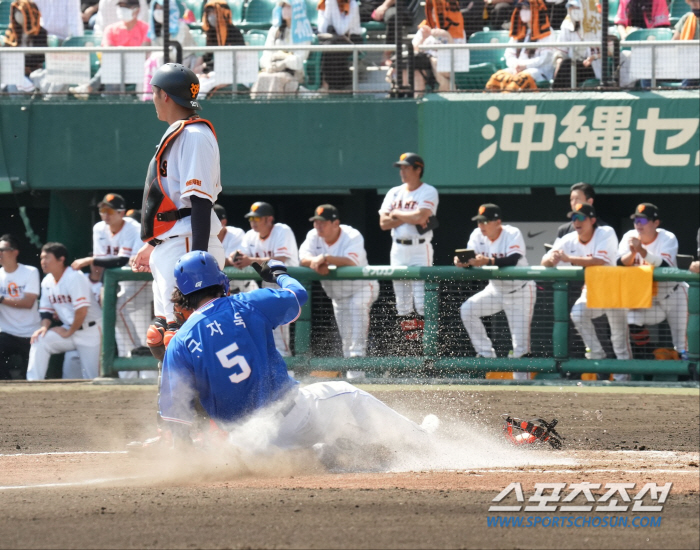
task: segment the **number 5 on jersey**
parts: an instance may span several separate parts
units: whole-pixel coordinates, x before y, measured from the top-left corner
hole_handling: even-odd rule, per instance
[[[224,368],[228,369],[238,366],[242,372],[228,376],[232,383],[239,383],[248,378],[251,373],[251,369],[247,361],[243,355],[235,355],[228,357],[239,349],[238,345],[235,342],[215,353]]]

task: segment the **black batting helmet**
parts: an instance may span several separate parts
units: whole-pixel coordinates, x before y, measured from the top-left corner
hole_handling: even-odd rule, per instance
[[[195,73],[183,65],[175,63],[167,63],[160,67],[155,73],[150,82],[152,86],[156,86],[164,91],[178,104],[189,109],[200,110],[201,106],[197,100],[198,93],[200,88],[199,81]]]

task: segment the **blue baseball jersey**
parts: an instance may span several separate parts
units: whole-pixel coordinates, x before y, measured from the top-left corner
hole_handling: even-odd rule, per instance
[[[163,364],[162,379],[159,407],[162,418],[167,421],[190,424],[194,417],[193,399],[197,397],[210,417],[217,421],[235,421],[278,399],[297,383],[287,372],[286,364],[275,347],[272,330],[277,326],[292,322],[298,317],[307,297],[305,288],[287,274],[277,278],[282,289],[263,289],[213,300],[194,312],[169,343]]]

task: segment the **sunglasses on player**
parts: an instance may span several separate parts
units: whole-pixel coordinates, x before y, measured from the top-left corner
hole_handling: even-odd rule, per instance
[[[257,216],[252,216],[247,219],[251,222],[260,222],[262,218],[263,217]]]
[[[646,225],[649,221],[649,219],[648,218],[640,217],[636,217],[634,220],[634,224],[637,225],[642,225],[642,226]]]
[[[571,220],[573,221],[577,221],[581,222],[586,220],[588,216],[587,216],[584,214],[578,213],[576,213],[572,215]]]
[[[99,209],[99,213],[101,214],[108,215],[112,215],[116,213],[116,210],[113,209],[108,207],[104,207]]]

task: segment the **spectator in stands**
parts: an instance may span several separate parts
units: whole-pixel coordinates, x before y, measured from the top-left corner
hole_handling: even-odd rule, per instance
[[[586,203],[578,203],[568,215],[574,225],[575,231],[557,239],[552,248],[542,259],[541,265],[548,267],[571,265],[584,267],[595,266],[614,266],[618,245],[618,241],[613,229],[609,227],[598,227],[595,207]],[[571,318],[587,349],[585,356],[589,359],[604,359],[606,355],[596,333],[592,320],[605,315],[610,325],[612,345],[617,359],[630,359],[629,336],[626,311],[622,309],[609,309],[587,308],[587,290],[585,285],[571,312]],[[628,379],[628,375],[614,375],[616,380]]]
[[[579,182],[571,186],[570,193],[570,207],[573,210],[577,204],[586,204],[593,205],[595,200],[595,191],[592,185],[583,182]],[[560,238],[567,234],[575,231],[574,223],[570,221],[560,226],[557,232],[557,238]],[[599,227],[608,225],[605,222],[598,217],[596,224]]]
[[[54,35],[63,40],[69,37],[77,36],[84,36],[80,0],[34,0],[41,13],[41,26],[46,29],[48,35]]]
[[[362,24],[370,21],[383,22],[386,27],[385,43],[388,45],[396,45],[396,22],[397,15],[399,19],[398,23],[402,30],[402,38],[411,30],[419,4],[417,0],[401,0],[397,5],[395,0],[376,0],[369,2],[362,2],[360,6],[360,19]],[[384,61],[388,61],[391,56],[391,52],[385,52]]]
[[[638,205],[634,213],[630,216],[634,221],[634,228],[623,235],[619,245],[616,264],[626,266],[651,265],[657,267],[677,267],[678,241],[674,234],[664,229],[658,228],[661,222],[658,208],[650,203],[643,203]],[[628,313],[628,321],[631,326],[630,331],[633,343],[636,336],[643,335],[648,341],[648,331],[642,326],[660,324],[664,319],[668,320],[675,350],[682,357],[687,351],[688,291],[688,284],[684,282],[656,282],[657,294],[653,297],[651,309],[630,309]]]
[[[81,0],[81,18],[83,22],[84,30],[93,30],[97,16],[98,9],[99,5],[99,0]]]
[[[5,33],[4,42],[5,47],[47,47],[47,31],[40,24],[40,13],[36,4],[29,0],[16,0],[11,4],[9,25]],[[42,69],[46,57],[42,54],[25,54],[25,76],[23,85],[8,85],[7,92],[19,91],[24,92],[33,92],[35,87],[29,76],[33,71]]]
[[[10,358],[14,355],[19,356],[19,378],[25,379],[30,349],[30,338],[40,325],[40,319],[36,302],[40,292],[39,271],[34,267],[18,263],[19,246],[15,237],[7,234],[0,237],[0,380],[12,379]]]
[[[179,42],[184,47],[191,47],[196,45],[187,24],[180,17],[179,10],[175,1],[170,1],[170,7],[169,28],[170,40]],[[148,36],[154,46],[163,47],[163,23],[164,19],[163,0],[152,0],[150,7]],[[153,97],[150,82],[152,77],[159,67],[163,65],[164,57],[162,50],[151,54],[145,62],[145,67],[143,87],[143,101],[151,101]],[[201,71],[201,58],[193,52],[188,53],[183,52],[182,64],[196,73]],[[175,50],[171,48],[170,55],[171,60],[175,58]]]
[[[359,231],[348,225],[341,224],[338,209],[329,203],[318,206],[310,220],[315,228],[309,231],[299,251],[301,265],[312,269],[322,275],[329,274],[329,266],[356,266],[363,267],[368,265],[363,236]],[[328,281],[324,280],[320,284],[331,300],[342,343],[343,357],[362,357],[366,355],[371,306],[376,301],[379,291],[378,281],[358,280]],[[350,378],[356,373],[347,373]]]
[[[228,226],[227,213],[223,206],[216,204],[213,208],[216,215],[221,223],[222,228],[218,236],[223,246],[226,258],[225,263],[226,266],[233,266],[233,258],[237,250],[241,249],[245,235],[245,231],[239,227]],[[232,280],[230,287],[231,293],[242,292],[248,292],[259,288],[257,284],[254,280]]]
[[[441,29],[447,31],[452,38],[454,43],[465,43],[466,37],[464,27],[464,20],[460,9],[458,0],[426,0],[425,9],[425,20],[418,25],[419,29],[427,26],[430,30],[435,29]]]
[[[691,11],[683,15],[677,23],[674,28],[673,40],[700,40],[700,0],[685,0],[690,7]],[[681,84],[682,87],[695,87],[700,85],[700,80],[696,79],[684,79]]]
[[[250,266],[252,262],[262,263],[271,259],[282,261],[285,265],[295,267],[299,265],[297,242],[291,228],[285,224],[275,223],[273,206],[265,202],[255,202],[251,207],[250,212],[244,216],[249,220],[251,228],[245,235],[241,248],[232,256],[233,266],[240,269]],[[273,333],[276,348],[283,357],[291,356],[289,325],[284,325],[274,329]],[[264,283],[263,287],[279,288],[277,286]]]
[[[614,21],[617,26],[621,41],[625,40],[628,34],[633,31],[639,29],[666,28],[670,26],[670,19],[668,7],[666,0],[620,0],[616,17]]]
[[[117,13],[120,20],[106,27],[102,39],[102,46],[109,47],[134,47],[150,45],[150,40],[148,36],[148,25],[142,21],[138,19],[139,7],[139,0],[119,0]],[[69,88],[69,92],[79,99],[88,99],[90,93],[98,92],[102,86],[101,77],[101,70],[98,70],[89,83]],[[119,91],[120,84],[107,84],[104,91]]]
[[[492,30],[508,30],[511,25],[511,21],[515,3],[514,0],[485,0],[484,7],[484,12],[482,16],[483,21],[483,25],[488,27]]]
[[[550,23],[554,29],[559,28],[568,14],[568,7],[566,4],[566,0],[545,0],[548,6],[548,11]]]
[[[491,91],[537,89],[536,81],[551,80],[554,71],[553,52],[551,48],[537,48],[533,49],[516,47],[517,43],[530,42],[550,43],[554,40],[544,0],[520,0],[513,11],[510,30],[510,47],[505,50],[506,69],[500,70],[494,74],[486,85],[486,89]]]
[[[578,86],[588,79],[600,79],[602,66],[600,48],[580,47],[568,47],[554,49],[555,71],[554,75],[553,88],[571,88],[571,69],[572,63],[576,63],[576,82]],[[558,42],[600,41],[600,15],[596,10],[591,12],[583,8],[581,0],[567,0],[568,16],[562,21]]]
[[[41,284],[41,295],[39,311],[41,318],[41,327],[32,334],[27,375],[27,380],[44,380],[52,354],[75,350],[79,352],[83,379],[97,378],[101,343],[101,310],[92,292],[87,278],[66,264],[68,252],[64,245],[55,242],[45,244],[42,248],[40,258],[42,269],[46,275]],[[62,326],[50,328],[55,314]]]
[[[310,24],[305,11],[294,11],[290,0],[280,0],[273,12],[273,26],[269,29],[265,45],[278,47],[278,50],[265,50],[260,59],[260,71],[251,91],[251,98],[278,97],[284,94],[296,93],[304,79],[304,63],[308,56],[308,50],[286,50],[286,46],[293,45],[310,45],[312,34]]]
[[[361,34],[362,30],[360,22],[359,7],[357,0],[320,0],[318,4],[318,33],[320,43],[324,45],[341,45],[357,43],[361,42]],[[322,86],[323,90],[344,90],[350,86],[352,80],[349,66],[350,52],[323,52],[321,62]]]
[[[231,10],[226,0],[209,0],[204,7],[202,18],[202,30],[206,33],[206,46],[240,46],[245,45],[243,34],[233,23]],[[214,65],[214,53],[206,53],[202,58],[202,65],[198,72],[198,76],[200,83],[200,100],[217,87],[216,75]]]
[[[536,297],[536,286],[534,281],[512,280],[491,280],[485,289],[469,298],[460,308],[460,316],[478,357],[496,358],[496,354],[491,341],[480,318],[496,314],[500,311],[505,311],[512,339],[513,352],[509,357],[518,358],[530,355],[530,332]],[[478,213],[472,220],[477,222],[478,226],[470,235],[467,247],[475,252],[476,256],[463,264],[456,255],[453,263],[458,267],[480,267],[488,265],[501,267],[516,266],[527,266],[525,244],[521,231],[512,225],[503,225],[501,208],[494,204],[484,204],[479,208]],[[528,379],[530,374],[517,372],[512,374],[514,379]]]
[[[421,26],[417,31],[412,41],[414,52],[414,83],[415,97],[422,97],[426,90],[433,90],[437,85],[438,91],[449,91],[449,73],[440,73],[437,69],[437,60],[438,54],[437,50],[429,50],[431,45],[453,43],[453,39],[447,31],[440,29],[431,29],[426,26]],[[395,77],[394,64],[387,72],[386,80],[392,84]],[[408,70],[403,68],[403,82],[408,83]],[[407,57],[404,57],[405,67],[408,62]]]
[[[118,8],[119,0],[99,0],[97,12],[94,17],[94,33],[99,35],[103,33],[106,28],[110,25],[119,22],[118,13]],[[148,24],[149,7],[148,0],[139,0],[139,10],[138,19]],[[177,4],[175,0],[170,1],[170,10],[177,10]]]

